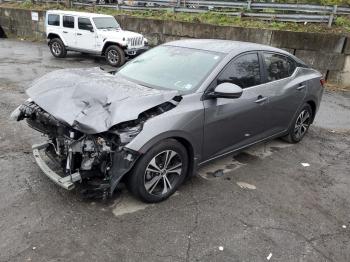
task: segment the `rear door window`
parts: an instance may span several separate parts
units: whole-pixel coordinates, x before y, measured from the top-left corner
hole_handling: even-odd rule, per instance
[[[60,26],[60,16],[55,14],[49,14],[48,17],[48,25],[56,26]]]
[[[292,75],[296,68],[295,62],[291,59],[283,55],[276,54],[274,53],[263,53],[264,60],[265,64],[267,81],[269,82],[281,79],[286,78]]]
[[[246,88],[261,84],[261,76],[259,60],[257,53],[251,53],[245,54],[240,56],[229,63],[227,67],[222,71],[217,80],[217,85],[225,82],[229,82],[237,85],[242,88]]]
[[[72,16],[63,16],[63,27],[70,28],[74,28],[74,17]]]

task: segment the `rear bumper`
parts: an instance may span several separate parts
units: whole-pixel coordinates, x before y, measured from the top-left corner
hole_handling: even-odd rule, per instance
[[[67,176],[61,176],[59,175],[50,168],[43,159],[41,155],[40,151],[46,149],[49,145],[49,143],[45,142],[45,143],[33,145],[32,147],[35,160],[37,164],[46,176],[55,183],[61,187],[67,190],[71,190],[75,188],[75,186],[74,182],[81,181],[81,177],[79,173],[80,172],[77,172]]]
[[[140,48],[135,48],[125,49],[125,54],[129,56],[136,56],[148,50],[149,48],[149,46],[145,46]]]

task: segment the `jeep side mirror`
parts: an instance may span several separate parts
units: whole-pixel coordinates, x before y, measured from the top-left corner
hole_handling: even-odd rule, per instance
[[[93,26],[91,24],[87,24],[86,27],[87,30],[91,32],[94,32]]]

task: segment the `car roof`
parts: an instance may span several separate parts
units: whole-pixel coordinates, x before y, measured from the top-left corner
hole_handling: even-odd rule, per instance
[[[290,56],[291,54],[281,49],[276,48],[266,45],[259,44],[248,42],[234,41],[228,40],[206,39],[187,39],[183,40],[179,40],[170,42],[165,44],[166,45],[176,46],[181,47],[191,48],[208,51],[224,53],[228,54],[229,53],[236,53],[238,54],[243,52],[252,51],[272,51],[282,53]]]
[[[72,15],[78,16],[82,16],[90,18],[93,17],[112,17],[111,15],[107,15],[94,13],[84,12],[71,11],[57,10],[48,10],[47,13],[54,14]]]

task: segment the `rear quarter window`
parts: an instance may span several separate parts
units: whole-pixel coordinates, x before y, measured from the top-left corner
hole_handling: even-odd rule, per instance
[[[56,26],[60,26],[60,16],[55,14],[49,14],[48,17],[48,25]]]

